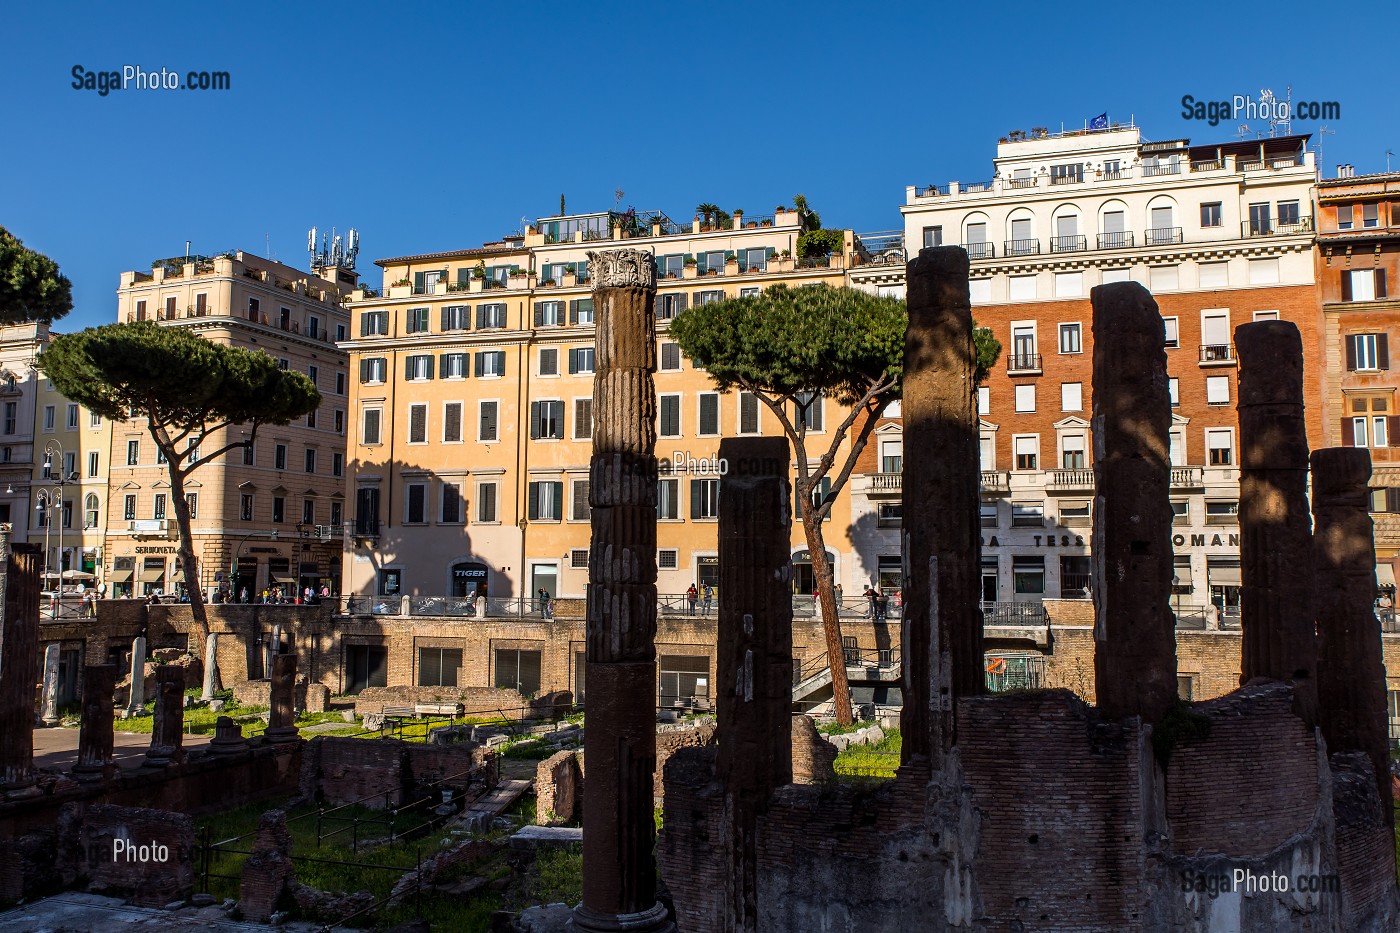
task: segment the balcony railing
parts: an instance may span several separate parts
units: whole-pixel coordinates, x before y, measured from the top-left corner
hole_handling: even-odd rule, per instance
[[[942,193],[936,185],[930,185],[926,187],[915,187],[915,197],[933,197],[940,196]]]
[[[1051,470],[1048,488],[1054,491],[1072,491],[1092,490],[1094,486],[1094,473],[1092,469]]]
[[[1005,256],[1034,255],[1040,253],[1040,241],[1036,239],[1014,239],[1005,241]]]
[[[1199,358],[1200,364],[1229,365],[1235,363],[1233,344],[1223,344],[1201,345]]]
[[[1102,171],[1101,174],[1096,175],[1096,179],[1106,181],[1119,180],[1131,177],[1131,168],[1121,168],[1116,170],[1110,170]]]
[[[1039,373],[1042,369],[1042,355],[1038,353],[1013,353],[1007,357],[1007,374],[1026,373]]]
[[[1254,221],[1243,221],[1241,226],[1242,230],[1242,237],[1248,238],[1262,236],[1299,234],[1313,232],[1313,218],[1309,215],[1290,222]]]
[[[1145,246],[1153,246],[1179,244],[1183,242],[1182,227],[1160,227],[1147,229],[1145,233]]]
[[[1042,603],[1036,602],[999,601],[981,603],[984,626],[1043,626],[1047,624],[1047,615]]]
[[[1175,489],[1204,488],[1204,480],[1203,467],[1197,466],[1184,466],[1182,467],[1172,467],[1170,471],[1170,486]]]
[[[1146,164],[1142,165],[1142,173],[1143,177],[1147,177],[1180,174],[1180,162],[1169,162],[1158,164]]]
[[[974,193],[985,192],[993,190],[994,182],[989,180],[984,182],[973,182],[962,186],[961,191],[968,193]]]
[[[1130,248],[1134,246],[1134,234],[1130,231],[1099,233],[1098,238],[1098,249]]]
[[[1087,238],[1083,235],[1065,235],[1052,237],[1050,242],[1051,252],[1070,252],[1083,251],[1087,249]]]
[[[980,488],[983,493],[992,494],[1000,493],[1002,494],[1009,493],[1009,471],[993,470],[981,470]]]
[[[1061,577],[1061,589],[1060,598],[1068,600],[1082,600],[1089,599],[1088,591],[1091,575],[1086,573],[1063,573]]]
[[[1278,169],[1295,167],[1301,164],[1301,156],[1287,156],[1263,161],[1256,160],[1250,161],[1240,161],[1237,166],[1239,171],[1251,171],[1269,169]]]
[[[889,492],[896,493],[902,491],[902,473],[896,472],[884,472],[880,473],[869,474],[870,480],[870,491],[875,492]]]
[[[1221,170],[1224,166],[1223,162],[1219,160],[1192,162],[1190,168],[1190,172],[1199,172]]]
[[[1069,184],[1074,183],[1082,183],[1084,179],[1082,173],[1076,174],[1050,175],[1050,183],[1052,186]]]
[[[1013,178],[1008,180],[1008,187],[1014,189],[1031,188],[1036,186],[1036,177],[1030,176],[1031,177]]]
[[[994,258],[994,244],[988,241],[986,242],[976,242],[963,244],[963,247],[967,252],[970,259],[983,259]]]

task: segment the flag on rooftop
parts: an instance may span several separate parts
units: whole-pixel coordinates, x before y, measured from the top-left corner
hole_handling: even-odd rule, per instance
[[[1108,128],[1108,116],[1106,112],[1092,118],[1089,124],[1089,129],[1104,129]]]

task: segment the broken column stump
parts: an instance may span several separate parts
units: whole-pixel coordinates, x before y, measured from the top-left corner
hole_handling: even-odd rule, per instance
[[[183,760],[182,741],[183,731],[184,669],[176,665],[159,665],[155,674],[155,706],[151,740],[144,763],[145,767],[162,768]]]
[[[758,931],[757,822],[774,790],[792,781],[791,711],[792,701],[792,672],[789,447],[785,438],[723,439],[719,449],[720,462],[727,467],[719,504],[718,556],[720,577],[717,646],[718,777],[726,792],[728,871],[724,873],[727,919],[724,929],[742,933]]]
[[[653,780],[656,754],[655,731],[656,522],[655,271],[653,256],[645,250],[621,249],[588,253],[595,300],[594,430],[589,493],[592,533],[586,618],[586,652],[589,718],[585,741],[583,901],[574,911],[570,925],[575,931],[661,933],[675,930],[656,898],[655,838]]]
[[[1241,567],[1242,685],[1260,677],[1294,684],[1300,712],[1309,723],[1316,723],[1316,646],[1313,592],[1311,517],[1307,493],[1309,452],[1304,419],[1302,338],[1295,324],[1285,321],[1262,321],[1239,325],[1234,332],[1239,359],[1240,489]]]
[[[21,799],[39,794],[33,771],[33,735],[35,712],[35,673],[38,669],[38,643],[40,546],[26,543],[12,544],[9,524],[0,524],[0,796],[9,799]]]
[[[1375,613],[1376,582],[1373,520],[1369,513],[1372,465],[1366,448],[1328,448],[1311,453],[1314,530],[1314,589],[1317,609],[1319,722],[1329,753],[1364,752],[1372,762],[1381,800],[1388,803],[1391,797],[1386,676],[1383,660],[1381,625]],[[1393,819],[1393,807],[1384,806],[1387,819]]]
[[[144,694],[146,653],[146,637],[137,635],[132,644],[130,670],[130,683],[127,708],[127,716],[138,716],[143,713],[145,698]]]
[[[271,743],[285,743],[297,741],[299,736],[295,723],[294,699],[297,664],[297,656],[291,653],[283,654],[273,654],[269,692],[270,713],[265,738]]]
[[[1094,344],[1092,418],[1095,490],[1092,531],[1096,704],[1106,719],[1137,717],[1157,723],[1177,701],[1177,664],[1175,648],[1175,619],[1170,609],[1173,556],[1171,530],[1169,435],[1171,412],[1166,366],[1164,322],[1150,293],[1138,283],[1122,282],[1094,287],[1091,293]]]
[[[219,716],[216,721],[215,736],[209,744],[209,749],[212,754],[219,755],[228,755],[237,754],[246,751],[250,748],[249,743],[243,735],[241,725],[228,716]]]
[[[73,779],[83,782],[99,782],[114,772],[114,696],[118,670],[115,664],[85,666],[83,670],[83,688],[79,737],[78,759],[72,770]]]
[[[59,690],[58,677],[60,645],[56,642],[50,642],[45,647],[43,668],[41,720],[45,726],[55,726],[59,724],[58,695]]]
[[[956,699],[985,691],[981,605],[980,471],[975,351],[968,282],[969,260],[960,246],[923,249],[907,266],[909,324],[905,344],[902,412],[906,446],[928,454],[910,461],[903,478],[904,571],[902,761],[924,760],[935,768],[954,741]]]

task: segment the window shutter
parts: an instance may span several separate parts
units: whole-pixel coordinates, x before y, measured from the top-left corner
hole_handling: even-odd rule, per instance
[[[776,248],[771,246],[766,248],[766,259],[771,260],[776,256],[777,252]]]
[[[533,482],[528,485],[528,511],[527,515],[530,520],[537,520],[539,517],[540,483]]]
[[[461,438],[461,405],[457,403],[446,405],[444,417],[445,422],[444,429],[445,440],[458,442]]]
[[[444,377],[448,376],[449,370],[448,358],[450,354],[444,353],[440,355],[439,366],[439,372]]]
[[[476,327],[479,329],[486,327],[486,305],[479,305],[476,310]]]
[[[1386,280],[1386,269],[1377,269],[1375,272],[1375,280],[1374,293],[1376,299],[1383,299],[1387,297]]]
[[[413,375],[413,363],[414,357],[410,356],[405,357],[405,379],[411,379]]]
[[[1350,447],[1355,446],[1354,429],[1352,420],[1349,418],[1342,419],[1342,442],[1343,446]]]
[[[369,358],[362,358],[360,362],[360,382],[365,383],[369,381]]]
[[[1356,336],[1347,336],[1345,339],[1345,347],[1346,369],[1349,371],[1356,371],[1357,365]]]
[[[572,325],[578,325],[578,308],[579,302],[576,298],[569,301],[569,323]]]
[[[1385,487],[1385,511],[1389,513],[1400,512],[1400,489],[1392,487]]]
[[[1377,348],[1377,357],[1378,365],[1381,370],[1389,370],[1388,345],[1388,341],[1386,333],[1376,334]]]
[[[577,519],[589,518],[588,505],[588,481],[578,481],[573,484],[572,493],[573,491],[572,518]]]
[[[440,329],[445,332],[451,329],[451,316],[448,308],[444,307],[441,312],[441,325]]]
[[[430,354],[423,357],[426,365],[426,378],[430,380],[434,378],[434,357]]]
[[[425,272],[419,272],[414,273],[414,289],[415,293],[423,293],[425,286]]]
[[[530,435],[531,439],[538,439],[540,436],[540,418],[541,402],[536,401],[531,402],[530,421]]]
[[[578,352],[577,348],[569,348],[568,371],[571,374],[576,374],[578,370]]]
[[[1388,446],[1395,447],[1400,447],[1400,430],[1400,416],[1389,416],[1386,418],[1387,430]]]
[[[1341,273],[1341,301],[1348,302],[1352,300],[1352,291],[1351,276],[1350,272],[1345,271]]]
[[[684,293],[674,295],[674,312],[678,313],[687,309],[688,301],[688,295]]]
[[[539,328],[543,326],[543,313],[542,302],[535,302],[534,304],[533,321],[534,328]]]
[[[552,509],[549,518],[557,520],[562,517],[562,502],[563,488],[564,484],[561,482],[553,482],[549,484],[552,488]]]
[[[549,402],[551,417],[551,432],[550,436],[557,439],[563,439],[564,435],[564,403],[560,401]]]
[[[483,352],[476,352],[474,359],[474,375],[480,378],[483,374]]]
[[[690,517],[698,520],[701,516],[701,480],[695,479],[690,480]]]

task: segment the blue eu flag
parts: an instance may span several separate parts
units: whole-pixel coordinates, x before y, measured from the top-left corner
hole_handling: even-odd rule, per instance
[[[1108,116],[1106,112],[1093,118],[1089,124],[1089,129],[1104,129],[1108,128]]]

